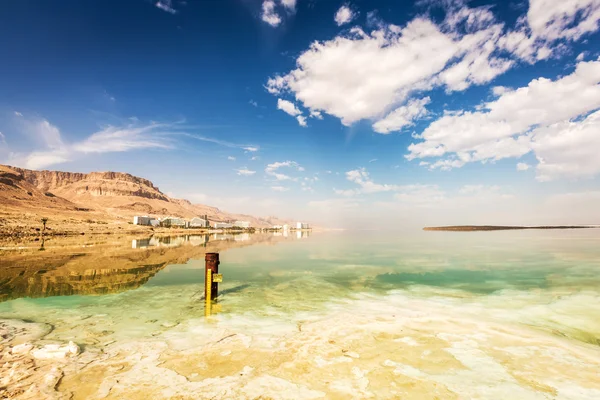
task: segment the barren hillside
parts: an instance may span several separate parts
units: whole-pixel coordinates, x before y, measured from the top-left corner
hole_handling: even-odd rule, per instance
[[[193,204],[186,200],[172,198],[163,193],[151,181],[125,173],[115,172],[93,172],[88,174],[56,171],[36,171],[0,165],[0,229],[8,224],[14,225],[20,219],[25,226],[30,221],[38,221],[41,216],[57,219],[58,217],[70,222],[97,220],[105,222],[113,221],[128,222],[133,215],[149,215],[158,217],[173,216],[188,218],[207,215],[210,221],[223,221],[248,220],[255,227],[267,227],[283,221],[273,218],[266,219],[245,215],[228,213],[207,205]]]

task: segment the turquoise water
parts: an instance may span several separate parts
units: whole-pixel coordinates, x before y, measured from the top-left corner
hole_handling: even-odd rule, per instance
[[[381,379],[361,358],[351,360],[361,372],[334,368],[337,358],[326,358],[328,343],[352,338],[356,354],[369,354],[369,360],[379,359],[376,369],[391,368],[390,376],[440,384],[449,391],[441,398],[468,396],[499,399],[504,387],[497,368],[506,370],[525,397],[538,398],[593,398],[600,393],[600,379],[591,372],[600,358],[600,230],[573,230],[569,231],[419,232],[409,234],[372,232],[321,233],[305,238],[279,238],[241,248],[226,248],[220,252],[224,281],[220,286],[221,295],[207,318],[203,296],[204,264],[202,250],[192,258],[174,263],[164,261],[195,249],[189,242],[167,250],[163,247],[132,249],[128,241],[114,257],[116,265],[103,265],[107,278],[95,273],[91,275],[114,282],[129,273],[134,279],[111,294],[18,298],[0,303],[0,318],[19,319],[50,324],[55,328],[43,340],[73,341],[82,346],[109,352],[116,346],[146,341],[161,348],[163,360],[178,359],[207,349],[199,349],[198,335],[222,334],[248,337],[247,342],[223,344],[222,353],[272,351],[274,347],[294,354],[289,368],[303,370],[293,379],[274,366],[255,379],[274,376],[330,398],[342,397],[347,389],[362,399],[357,387],[341,390],[316,381],[303,365],[311,362],[317,369],[329,364],[337,380],[350,379],[346,374],[372,376],[363,392],[381,398],[396,396],[373,385]],[[418,345],[423,347],[418,359],[391,360],[384,357],[398,343],[412,351]],[[527,359],[526,352],[535,348],[540,362],[520,369],[503,358],[498,351]],[[464,368],[497,375],[488,383],[455,372]],[[445,371],[440,376],[432,375],[433,367],[420,365],[439,349],[444,354],[433,364]],[[579,370],[580,379],[560,370],[566,354],[573,359],[571,370]],[[238,367],[260,368],[249,357],[244,365],[231,361],[229,373],[236,374]],[[80,283],[86,269],[78,265],[76,272],[66,274]],[[556,363],[557,376],[550,376],[543,370],[548,363]],[[431,394],[426,386],[417,388],[414,393]],[[482,388],[491,386],[499,390],[485,395]],[[313,344],[300,351],[298,342]],[[127,375],[133,386],[138,377]],[[370,343],[374,337],[387,338]],[[156,262],[158,251],[164,258]],[[167,342],[169,352],[160,347]]]

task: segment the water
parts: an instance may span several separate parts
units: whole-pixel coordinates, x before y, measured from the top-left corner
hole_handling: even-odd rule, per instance
[[[279,236],[266,235],[246,236],[183,237],[166,239],[118,238],[86,242],[81,240],[48,241],[44,251],[29,248],[3,251],[0,266],[0,318],[50,324],[51,332],[34,342],[35,346],[73,341],[85,351],[80,355],[57,364],[63,376],[51,396],[71,395],[75,398],[263,398],[286,399],[317,398],[362,398],[600,399],[600,232],[596,230],[557,231],[441,232],[380,233],[366,232]],[[207,318],[203,294],[205,251],[220,251],[223,281],[219,288],[221,295]]]

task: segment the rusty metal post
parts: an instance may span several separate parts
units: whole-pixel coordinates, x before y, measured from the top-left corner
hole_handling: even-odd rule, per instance
[[[216,299],[218,295],[218,283],[215,283],[211,277],[218,273],[218,267],[220,263],[219,258],[219,253],[206,253],[205,258],[205,274],[206,280],[210,279],[210,282],[208,281],[205,282],[205,296],[206,300],[209,300],[208,296],[210,296],[210,300]],[[206,273],[209,270],[211,270],[211,274]],[[209,284],[210,286],[210,290],[208,290]]]

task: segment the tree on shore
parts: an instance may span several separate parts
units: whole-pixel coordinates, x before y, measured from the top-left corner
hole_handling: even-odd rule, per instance
[[[46,223],[47,225],[48,218],[44,217],[45,218],[41,218],[41,221],[43,225],[43,232],[45,232],[46,228]]]

